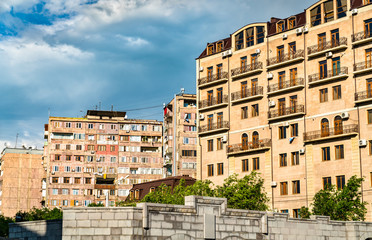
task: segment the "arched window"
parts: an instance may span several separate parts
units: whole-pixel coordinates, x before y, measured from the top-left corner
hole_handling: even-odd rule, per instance
[[[290,17],[288,20],[288,29],[293,29],[296,25],[296,18],[294,17]]]
[[[329,136],[329,123],[328,119],[324,118],[321,121],[321,137],[324,137]]]
[[[342,118],[340,116],[336,116],[334,120],[335,135],[336,134],[342,134],[343,132],[343,127]]]
[[[283,32],[285,29],[285,22],[282,20],[278,22],[277,25],[277,33]]]
[[[252,138],[252,142],[253,148],[258,148],[259,146],[259,134],[256,130],[255,132],[253,132]]]
[[[243,135],[242,133],[242,148],[243,150],[247,150],[248,148],[248,136],[245,132]]]

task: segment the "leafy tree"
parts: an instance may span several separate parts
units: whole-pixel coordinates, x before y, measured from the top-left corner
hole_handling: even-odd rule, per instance
[[[14,219],[13,218],[5,217],[2,215],[0,215],[0,237],[8,237],[9,233],[9,225],[7,224],[14,222]]]
[[[102,203],[92,203],[88,204],[88,207],[104,207],[104,204]]]
[[[362,195],[360,191],[361,185],[364,179],[356,176],[352,176],[344,187],[343,189],[338,189],[333,185],[328,187],[324,190],[320,190],[314,197],[313,208],[312,212],[316,215],[324,215],[329,216],[333,220],[352,221],[356,221],[365,220],[365,216],[367,211],[366,207],[367,203],[361,200]]]
[[[43,220],[47,220],[62,219],[63,214],[61,209],[57,208],[51,209],[47,208],[43,208],[39,209],[34,207],[28,212],[24,211],[21,211],[17,212],[15,217],[17,222],[18,221],[28,221]]]
[[[305,219],[309,219],[311,214],[311,213],[308,207],[302,206],[300,209],[299,214],[300,218]]]

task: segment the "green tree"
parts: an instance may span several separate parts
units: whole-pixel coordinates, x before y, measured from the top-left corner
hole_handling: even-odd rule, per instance
[[[362,200],[362,196],[360,191],[361,185],[364,179],[356,176],[352,176],[344,187],[343,189],[338,189],[333,185],[329,186],[325,189],[318,192],[314,197],[313,208],[312,212],[316,215],[322,215],[329,216],[333,220],[352,221],[356,221],[365,220],[365,216],[367,212],[366,205],[368,204]]]
[[[61,209],[57,208],[50,209],[48,208],[43,208],[39,209],[34,207],[29,211],[28,212],[24,211],[21,211],[17,212],[15,217],[17,221],[28,221],[43,220],[47,220],[62,219],[63,214]]]
[[[302,206],[300,209],[299,214],[300,218],[305,219],[309,219],[311,214],[311,213],[308,207]]]
[[[88,207],[104,207],[104,204],[102,203],[90,203],[89,202]]]
[[[0,237],[8,237],[9,233],[9,225],[7,224],[14,222],[14,219],[13,218],[5,217],[2,215],[0,215]]]

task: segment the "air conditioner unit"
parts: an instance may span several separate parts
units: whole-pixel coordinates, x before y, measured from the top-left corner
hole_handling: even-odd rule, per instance
[[[287,39],[288,37],[288,35],[287,34],[283,34],[282,38],[283,36],[283,39]]]
[[[358,13],[358,9],[352,9],[351,11],[352,15],[356,15]]]
[[[331,52],[327,52],[326,55],[327,58],[331,58],[333,55],[333,53]]]
[[[227,50],[226,52],[226,56],[231,56],[232,54],[232,50]]]
[[[70,170],[73,172],[75,172],[75,169]]]
[[[226,143],[227,141],[227,136],[225,134],[222,139],[222,142]]]
[[[284,121],[283,126],[288,127],[289,126],[289,122],[285,122]]]
[[[271,183],[271,187],[274,187],[272,188],[277,187],[277,182],[276,181],[272,181]]]
[[[302,28],[298,28],[297,30],[296,28],[296,34],[300,34],[304,31],[303,30]]]
[[[363,139],[360,139],[359,142],[359,147],[365,147],[367,144],[367,140]]]
[[[256,49],[255,53],[256,51],[256,54],[260,54],[261,52],[261,50],[260,49]]]
[[[94,154],[95,152],[96,151],[91,151],[91,154]]]
[[[276,104],[275,101],[269,101],[269,107],[275,107]]]
[[[204,120],[204,114],[200,114],[199,117],[200,120]]]
[[[299,152],[300,154],[304,154],[305,153],[305,149],[300,149]]]
[[[304,33],[308,33],[309,30],[308,27],[304,27],[303,30]]]
[[[272,73],[268,73],[267,76],[268,79],[272,79],[273,78],[273,74]]]
[[[349,117],[349,113],[348,112],[345,112],[341,113],[341,118],[344,119],[348,119]]]
[[[222,57],[227,57],[227,56],[226,52],[222,52]]]
[[[130,130],[126,130],[126,133],[130,133]]]
[[[53,175],[55,175],[55,172],[53,171],[50,173]]]
[[[202,67],[200,67],[199,70],[201,72],[205,69]]]

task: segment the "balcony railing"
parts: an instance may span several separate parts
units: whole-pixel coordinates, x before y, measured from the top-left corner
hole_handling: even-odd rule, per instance
[[[304,79],[302,78],[295,78],[297,79],[292,79],[287,81],[281,82],[283,83],[272,84],[268,86],[268,93],[277,92],[275,91],[284,90],[293,87],[300,86],[304,85]]]
[[[201,109],[214,106],[221,104],[228,103],[228,95],[224,95],[220,97],[214,97],[210,99],[206,100],[199,101],[199,109]]]
[[[310,55],[314,54],[328,50],[341,46],[347,46],[347,38],[345,37],[341,37],[340,39],[336,40],[328,41],[321,44],[314,45],[307,48],[307,52],[309,56]]]
[[[253,142],[248,142],[245,144],[240,143],[240,144],[229,145],[227,148],[227,154],[231,155],[233,154],[237,154],[247,152],[259,151],[270,147],[271,145],[271,139],[264,139]]]
[[[352,41],[353,43],[359,41],[367,39],[372,37],[372,31],[361,31],[363,32],[359,32],[352,35]]]
[[[321,75],[320,74],[320,73],[313,74],[308,76],[309,80],[309,84],[310,83],[318,81],[335,77],[342,75],[347,75],[348,73],[348,68],[346,67],[342,67],[340,68],[336,68],[328,71]]]
[[[267,60],[267,66],[271,66],[276,64],[285,63],[285,62],[299,58],[303,58],[304,56],[304,51],[302,50],[298,50],[295,52],[287,53],[280,56],[274,57],[271,58]]]
[[[361,62],[354,64],[353,68],[354,72],[359,71],[365,70],[371,68],[372,68],[372,62],[370,61],[364,61],[362,62]]]
[[[237,77],[241,76],[239,75],[244,75],[256,70],[263,69],[263,65],[262,62],[258,62],[251,64],[247,65],[232,69],[231,72],[231,74],[232,78]]]
[[[95,184],[94,187],[96,189],[106,189],[115,190],[115,185],[113,184]]]
[[[285,108],[281,108],[276,110],[272,110],[268,112],[268,118],[270,119],[279,117],[283,117],[288,116],[294,114],[304,113],[304,105],[296,105],[289,107]]]
[[[199,130],[199,133],[204,133],[212,131],[220,130],[224,129],[228,129],[229,127],[229,122],[227,121],[222,121],[220,122],[214,123],[206,125],[200,126],[198,130]]]
[[[335,128],[329,128],[325,130],[321,131],[323,130],[313,131],[304,133],[304,141],[311,141],[320,140],[324,138],[335,137],[342,135],[349,134],[357,134],[358,132],[358,125],[356,124],[351,124],[353,125],[348,125]]]
[[[227,79],[228,77],[228,73],[226,72],[220,72],[222,73],[210,75],[199,79],[198,82],[198,84],[199,86],[204,85],[210,83],[216,82],[223,79]]]
[[[362,101],[370,99],[372,100],[372,90],[368,90],[370,91],[364,91],[356,93],[355,94],[355,101]]]
[[[232,93],[231,96],[231,101],[236,101],[242,99],[251,97],[261,95],[263,95],[263,88],[262,86],[258,86],[258,87],[250,89],[243,90],[236,92]]]

